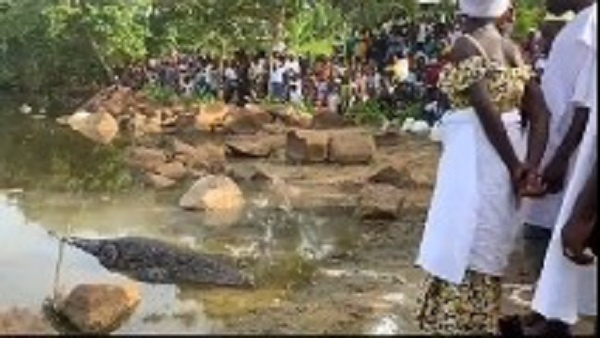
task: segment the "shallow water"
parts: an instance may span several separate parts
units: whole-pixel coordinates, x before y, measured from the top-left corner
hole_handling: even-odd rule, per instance
[[[107,271],[92,256],[66,245],[58,276],[58,286],[55,282],[59,243],[54,234],[96,238],[100,237],[141,236],[160,239],[199,250],[217,252],[249,259],[247,271],[258,278],[259,289],[252,291],[226,290],[183,290],[173,285],[151,285],[139,283],[143,301],[132,317],[118,332],[150,332],[203,333],[218,332],[220,315],[235,311],[231,306],[244,300],[274,302],[291,283],[301,281],[304,276],[295,267],[318,265],[318,260],[332,254],[339,248],[340,239],[347,235],[351,222],[340,217],[336,220],[313,214],[291,214],[275,210],[247,209],[241,219],[234,225],[222,226],[207,226],[198,215],[182,211],[154,200],[152,194],[120,197],[114,200],[99,196],[85,196],[37,192],[12,194],[5,192],[0,194],[0,291],[0,311],[16,307],[39,311],[45,298],[52,296],[56,286],[64,293],[79,283],[131,283],[127,278]],[[205,300],[211,308],[205,309]]]

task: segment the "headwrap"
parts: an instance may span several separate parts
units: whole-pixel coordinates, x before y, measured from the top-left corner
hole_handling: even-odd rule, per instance
[[[481,18],[498,18],[504,15],[511,6],[511,0],[460,0],[459,2],[460,12],[465,15],[470,17]]]

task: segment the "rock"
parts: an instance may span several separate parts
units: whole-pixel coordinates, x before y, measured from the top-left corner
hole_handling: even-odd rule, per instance
[[[202,178],[195,182],[188,192],[182,196],[179,202],[180,207],[190,210],[216,211],[233,210],[241,208],[244,204],[244,200],[242,192],[234,181],[228,177],[224,176],[217,176],[211,175]]]
[[[78,285],[58,307],[59,313],[63,316],[74,326],[83,333],[94,334],[107,334],[118,328],[131,314],[140,302],[140,297],[137,289],[132,287],[126,288],[113,285],[97,284],[95,285],[87,284]]]
[[[411,188],[415,186],[415,183],[412,179],[410,171],[406,168],[391,165],[387,165],[376,170],[374,174],[371,175],[368,180],[369,182],[374,183],[388,184],[402,189],[407,188]]]
[[[343,116],[337,113],[332,112],[328,111],[324,111],[314,115],[312,119],[312,127],[315,129],[328,129],[341,128],[346,126],[346,121]]]
[[[216,129],[224,126],[226,118],[229,113],[229,108],[226,104],[221,102],[207,104],[201,106],[200,113],[196,115],[195,122],[195,127],[202,131],[213,131]]]
[[[142,147],[137,147],[130,150],[127,162],[132,167],[148,171],[156,171],[157,168],[167,162],[167,157],[164,151],[157,149]]]
[[[372,184],[364,187],[360,194],[358,212],[361,218],[366,219],[393,219],[397,218],[404,201],[403,194],[401,190],[393,186],[384,184]]]
[[[278,135],[285,134],[287,129],[285,126],[278,123],[271,123],[263,125],[262,129],[267,133],[273,135]]]
[[[181,162],[176,161],[174,162],[165,163],[160,165],[156,168],[156,173],[166,178],[173,180],[179,180],[183,178],[187,175],[187,170]]]
[[[190,169],[196,169],[207,170],[214,173],[221,172],[225,169],[226,161],[226,157],[225,148],[212,143],[207,143],[194,147],[194,152],[179,153],[175,158],[185,164]]]
[[[196,148],[193,146],[182,141],[177,139],[173,139],[172,144],[172,148],[174,153],[177,154],[181,154],[192,155],[196,152]]]
[[[87,138],[95,142],[102,144],[108,144],[116,137],[119,131],[119,127],[118,123],[113,116],[107,113],[96,113],[92,114],[85,112],[77,112],[69,118],[68,123],[72,129],[80,133]]]
[[[396,146],[400,144],[400,135],[398,132],[392,131],[384,131],[386,132],[377,133],[374,137],[376,146],[379,147],[389,147]]]
[[[172,179],[159,175],[151,173],[146,173],[144,177],[145,178],[145,182],[154,188],[159,190],[168,189],[173,187],[176,185],[176,181]]]
[[[271,114],[261,109],[257,106],[249,105],[244,109],[238,109],[230,113],[227,117],[225,123],[225,128],[230,132],[237,134],[254,134],[260,131],[264,125],[273,122],[274,118]]]
[[[244,165],[228,169],[228,175],[238,183],[247,182],[272,182],[273,178],[262,169],[254,165]]]
[[[227,147],[231,150],[232,154],[235,155],[245,157],[253,157],[257,158],[264,157],[269,157],[274,149],[274,144],[272,139],[268,137],[262,136],[257,137],[247,137],[231,139],[226,142]]]
[[[375,142],[372,136],[356,132],[343,132],[332,134],[329,144],[329,160],[336,163],[343,164],[362,164],[369,163],[372,159],[376,150]]]
[[[329,136],[326,132],[314,131],[309,131],[293,130],[287,133],[286,148],[286,155],[287,159],[293,162],[302,162],[306,163],[323,162],[327,160],[328,150]]]

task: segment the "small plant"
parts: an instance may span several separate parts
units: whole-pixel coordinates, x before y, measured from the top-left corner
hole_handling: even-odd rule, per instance
[[[348,112],[348,116],[358,124],[377,125],[381,125],[385,120],[386,116],[388,113],[384,107],[378,102],[374,100],[367,100],[369,101],[358,103],[351,107]]]

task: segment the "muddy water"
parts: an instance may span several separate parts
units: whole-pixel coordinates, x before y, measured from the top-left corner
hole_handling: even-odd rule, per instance
[[[38,192],[26,193],[6,191],[0,194],[0,289],[0,312],[16,307],[38,312],[44,299],[52,295],[56,287],[64,293],[79,283],[129,283],[125,277],[108,272],[92,257],[76,249],[66,247],[57,273],[59,242],[53,234],[92,237],[142,236],[155,238],[203,251],[227,254],[245,263],[245,269],[257,278],[258,289],[253,291],[221,290],[182,290],[172,285],[149,285],[138,282],[142,295],[142,301],[134,316],[118,332],[127,333],[153,332],[200,333],[220,332],[220,317],[251,310],[257,306],[272,306],[304,280],[309,280],[320,259],[343,251],[351,224],[348,219],[307,213],[289,213],[279,210],[262,210],[253,205],[265,203],[253,201],[235,225],[206,225],[202,218],[157,201],[152,194],[112,197],[96,195],[87,196]]]

